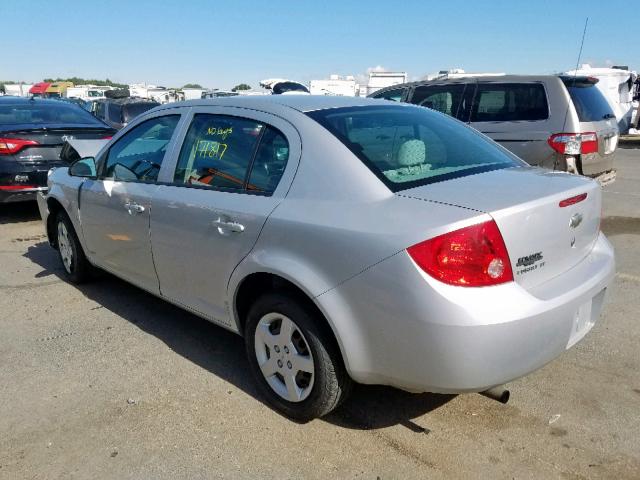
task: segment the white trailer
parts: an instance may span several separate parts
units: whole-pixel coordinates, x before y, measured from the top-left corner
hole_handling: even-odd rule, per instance
[[[5,95],[10,96],[16,96],[25,97],[29,96],[29,91],[34,84],[5,84]]]
[[[105,91],[112,90],[113,87],[104,86],[86,85],[80,85],[76,86],[67,88],[66,93],[66,98],[79,98],[86,101],[92,100],[105,99]]]
[[[205,90],[206,89],[198,88],[183,88],[182,91],[184,95],[184,100],[188,100],[201,99]]]
[[[349,96],[351,97],[356,95],[356,82],[353,76],[342,77],[338,75],[331,75],[329,80],[311,80],[310,85],[310,93],[313,95],[324,95],[345,96]]]
[[[405,72],[373,71],[369,73],[369,78],[366,90],[366,95],[370,95],[380,89],[391,86],[408,82],[407,81],[407,73]]]

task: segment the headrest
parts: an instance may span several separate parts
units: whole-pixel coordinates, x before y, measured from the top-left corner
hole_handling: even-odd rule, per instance
[[[399,166],[410,166],[422,164],[426,161],[426,149],[424,141],[413,139],[405,142],[400,146],[398,153],[398,162]]]

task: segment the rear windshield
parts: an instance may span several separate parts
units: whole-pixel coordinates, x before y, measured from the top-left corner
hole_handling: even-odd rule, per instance
[[[339,108],[311,112],[307,114],[321,124],[341,141],[361,160],[394,192],[418,186],[497,169],[525,165],[524,163],[481,134],[453,119],[437,112],[424,108],[405,105],[391,105]]]
[[[89,113],[79,106],[64,102],[60,102],[42,103],[35,101],[33,102],[16,104],[12,105],[0,105],[0,125],[27,124],[37,124],[41,125],[54,124],[62,124],[69,125],[73,124],[88,125],[94,125],[100,127],[106,126],[98,121]]]
[[[123,112],[122,118],[124,123],[128,123],[132,120],[137,116],[159,105],[158,103],[152,102],[146,102],[142,103],[125,104],[122,108]]]
[[[579,121],[584,122],[595,122],[615,117],[611,107],[603,95],[593,83],[575,82],[574,84],[571,79],[564,81],[576,109]]]

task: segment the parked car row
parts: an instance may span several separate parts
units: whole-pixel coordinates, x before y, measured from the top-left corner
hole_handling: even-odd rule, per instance
[[[534,81],[523,85],[445,84],[423,94],[418,85],[402,86],[397,97],[435,106],[451,116],[426,108],[374,99],[298,95],[240,96],[169,104],[139,115],[96,154],[53,171],[48,180],[48,192],[37,197],[49,242],[57,251],[69,282],[85,282],[96,266],[244,337],[250,368],[265,399],[286,415],[302,421],[327,414],[347,398],[352,382],[390,385],[410,391],[455,393],[481,391],[534,371],[580,341],[597,322],[615,267],[613,249],[600,230],[601,187],[589,178],[531,166],[452,116],[503,129],[498,140],[563,144],[561,161],[574,154],[583,169],[604,162],[584,130],[578,112],[590,95],[574,91],[572,136],[564,131],[554,104],[572,97],[561,78],[556,84]],[[541,122],[566,137],[520,137],[498,122]],[[606,134],[597,117],[587,123],[601,143]],[[526,109],[518,105],[520,98],[538,99]]]
[[[475,128],[517,155],[532,165],[598,178],[603,185],[616,179],[613,161],[618,140],[618,129],[616,119],[610,106],[602,94],[595,86],[598,80],[590,77],[572,77],[552,75],[540,76],[508,76],[472,77],[408,83],[386,88],[375,92],[371,97],[405,102],[428,107],[449,115]]]

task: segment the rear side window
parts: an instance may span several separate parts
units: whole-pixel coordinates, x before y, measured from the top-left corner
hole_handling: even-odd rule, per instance
[[[474,130],[429,109],[398,105],[381,107],[375,106],[340,108],[316,111],[307,113],[333,134],[381,180],[393,191],[397,191],[431,183],[502,168],[526,165]]]
[[[576,82],[575,84],[569,80],[565,83],[576,110],[580,122],[595,122],[615,117],[611,107],[603,95],[593,83],[584,83]]]
[[[110,104],[108,108],[109,120],[116,123],[121,123],[123,122],[122,117],[122,109],[121,105],[120,105],[113,103],[111,104]]]
[[[377,93],[372,96],[373,98],[382,99],[399,102],[402,101],[403,95],[405,90],[401,88],[399,89],[389,90],[379,93]]]
[[[142,103],[124,104],[122,107],[122,118],[125,123],[131,122],[134,118],[143,113],[161,104],[154,102],[144,102]]]
[[[523,83],[485,84],[479,83],[472,108],[470,122],[520,121],[529,121],[548,119],[549,111],[545,89],[542,84],[530,83]]]
[[[283,134],[274,128],[267,126],[264,132],[252,166],[247,187],[248,189],[272,194],[284,172],[289,156],[289,145]]]
[[[427,107],[457,118],[462,104],[464,100],[465,84],[452,84],[448,85],[420,86],[415,89],[411,99],[411,103],[417,105]]]

